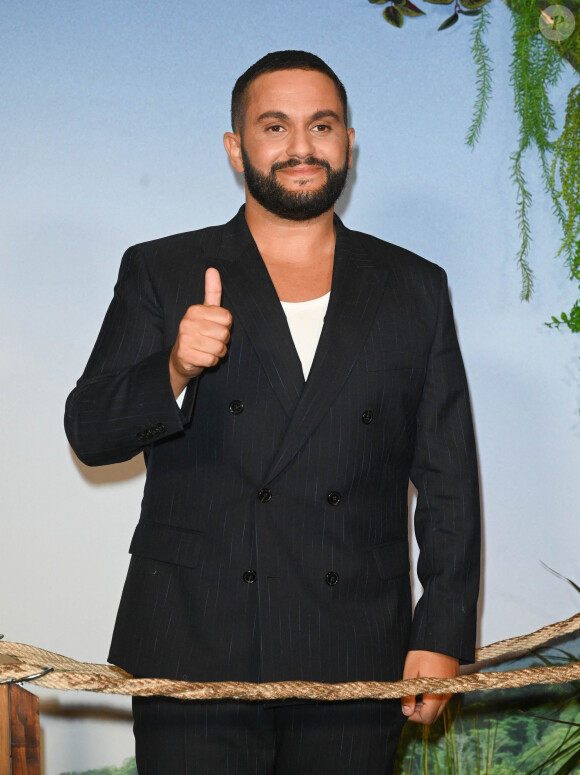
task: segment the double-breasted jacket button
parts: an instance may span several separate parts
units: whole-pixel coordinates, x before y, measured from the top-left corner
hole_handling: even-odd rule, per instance
[[[339,579],[339,574],[335,571],[330,571],[326,574],[325,578],[326,584],[330,586],[334,586],[338,583]]]
[[[268,488],[261,488],[258,494],[258,498],[262,503],[266,503],[270,501],[272,497],[272,491]]]
[[[372,410],[368,409],[362,413],[361,418],[363,423],[368,425],[369,424],[373,421],[373,417],[374,417]]]
[[[229,406],[229,410],[232,414],[237,415],[243,412],[244,408],[244,403],[240,400],[232,400]]]
[[[340,503],[341,497],[340,493],[336,491],[330,491],[327,496],[327,500],[329,504],[333,506],[337,506]]]
[[[256,575],[257,577],[256,571],[252,570],[247,570],[243,573],[242,577],[243,581],[248,584],[253,584],[256,579]]]

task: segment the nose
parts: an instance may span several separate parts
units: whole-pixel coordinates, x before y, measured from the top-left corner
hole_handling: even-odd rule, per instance
[[[314,155],[314,145],[312,135],[305,129],[295,129],[289,136],[289,141],[286,151],[288,156],[302,159],[312,155]]]

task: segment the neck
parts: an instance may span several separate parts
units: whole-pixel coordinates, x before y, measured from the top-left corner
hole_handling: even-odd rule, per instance
[[[307,263],[324,253],[333,254],[335,237],[332,209],[315,218],[305,221],[297,221],[281,218],[269,212],[247,193],[245,215],[248,226],[263,258],[267,262],[281,262],[295,264]]]

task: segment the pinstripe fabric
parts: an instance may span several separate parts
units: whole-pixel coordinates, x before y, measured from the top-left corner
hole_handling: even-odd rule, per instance
[[[392,770],[398,740],[404,721],[399,701],[262,705],[251,703],[189,703],[161,698],[134,698],[133,703],[137,766],[140,775],[175,775],[179,773],[205,775],[389,775]]]
[[[317,352],[306,384],[284,314],[241,211],[229,224],[138,245],[125,253],[112,302],[88,365],[67,403],[65,423],[70,443],[88,465],[112,463],[145,451],[147,476],[140,520],[131,545],[132,557],[108,658],[133,673],[194,680],[388,680],[400,678],[407,648],[441,651],[467,661],[473,659],[479,554],[479,503],[476,462],[467,388],[443,270],[411,253],[345,227],[336,219],[337,241],[330,303]],[[223,303],[234,315],[228,357],[190,384],[181,412],[172,396],[168,376],[168,355],[186,307],[202,301],[205,267],[217,266],[223,280]],[[416,526],[420,547],[419,574],[425,590],[412,622],[408,569],[407,490],[410,476],[419,491]],[[229,411],[233,400],[244,402],[242,412]],[[254,583],[243,581],[246,570],[256,571]],[[271,491],[271,499],[258,499],[262,487]]]

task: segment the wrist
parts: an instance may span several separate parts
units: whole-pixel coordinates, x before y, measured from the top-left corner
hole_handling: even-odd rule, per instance
[[[169,375],[171,387],[175,398],[177,399],[185,389],[189,383],[191,379],[199,375],[203,369],[200,367],[193,367],[191,371],[187,372],[177,366],[174,361],[174,355],[172,350],[169,361]]]

